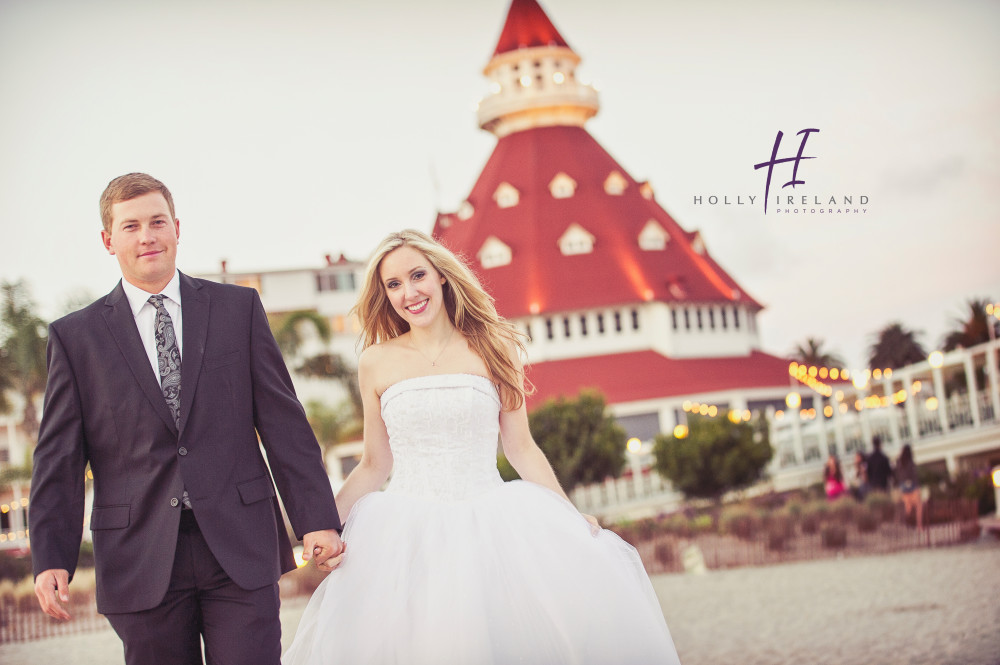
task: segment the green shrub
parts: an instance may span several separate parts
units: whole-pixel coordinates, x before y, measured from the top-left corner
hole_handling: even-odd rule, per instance
[[[95,564],[93,543],[89,541],[82,541],[78,561],[78,568],[93,568]]]
[[[636,535],[640,542],[644,542],[652,539],[656,533],[657,529],[656,522],[652,519],[647,518],[639,520],[635,523]]]
[[[889,522],[895,520],[896,512],[896,507],[889,495],[881,492],[873,492],[866,497],[865,504],[868,508],[872,510],[880,522]]]
[[[818,532],[821,525],[826,522],[830,512],[830,507],[825,499],[812,501],[804,506],[800,520],[801,528],[804,534],[814,534]]]
[[[843,525],[834,523],[824,524],[821,530],[821,540],[823,547],[833,549],[844,548],[847,544],[847,530]]]
[[[710,514],[702,514],[696,516],[691,522],[691,527],[695,533],[702,533],[709,532],[714,530],[714,520]]]
[[[664,520],[662,524],[663,530],[668,533],[674,534],[681,537],[691,537],[693,530],[691,522],[683,513],[675,513]]]
[[[858,509],[855,514],[855,521],[858,531],[864,533],[871,533],[876,531],[880,522],[879,517],[875,511],[869,506],[863,505],[858,507]]]
[[[668,567],[672,565],[676,558],[675,548],[672,543],[666,542],[659,542],[654,549],[654,557],[656,561],[665,567]]]
[[[804,505],[802,501],[798,499],[793,499],[786,503],[783,510],[795,521],[798,521],[803,512]]]
[[[719,520],[721,532],[733,535],[745,540],[752,539],[760,529],[761,521],[757,513],[747,506],[743,505],[725,506]]]
[[[849,495],[845,495],[840,497],[830,504],[830,512],[837,521],[844,523],[853,522],[858,506],[857,502]]]
[[[0,552],[0,580],[10,580],[15,583],[20,582],[24,577],[32,575],[32,565],[30,556],[16,556],[6,552]]]

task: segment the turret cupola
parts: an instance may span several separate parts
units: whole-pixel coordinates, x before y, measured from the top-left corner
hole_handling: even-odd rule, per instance
[[[479,126],[499,137],[527,129],[551,126],[581,126],[599,111],[598,95],[594,88],[576,80],[575,69],[581,59],[569,46],[535,0],[512,0],[508,15],[492,58],[483,72],[491,81],[490,94],[480,102],[478,110]]]

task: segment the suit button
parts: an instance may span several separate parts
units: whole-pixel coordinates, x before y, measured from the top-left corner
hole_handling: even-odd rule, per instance
[[[186,456],[188,452],[186,448],[187,447],[180,447],[178,450],[179,455],[184,456]]]
[[[171,498],[170,501],[170,505],[173,507],[177,507],[180,503],[179,499],[175,498]]]

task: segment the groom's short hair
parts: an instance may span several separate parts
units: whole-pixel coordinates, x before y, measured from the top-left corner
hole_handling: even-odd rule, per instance
[[[176,216],[172,196],[168,188],[160,181],[145,173],[130,173],[118,177],[112,180],[101,195],[100,202],[100,211],[103,227],[106,233],[111,234],[112,212],[112,206],[117,203],[133,199],[151,192],[158,192],[162,194],[167,203],[172,220]]]

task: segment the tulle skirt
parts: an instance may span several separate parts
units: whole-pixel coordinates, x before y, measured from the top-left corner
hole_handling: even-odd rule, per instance
[[[347,547],[343,564],[323,581],[304,610],[294,641],[282,659],[284,665],[370,665],[394,663],[419,665],[592,664],[679,663],[658,602],[635,549],[607,529],[595,534],[576,509],[550,490],[528,482],[514,480],[459,502],[400,493],[376,492],[362,497],[353,509],[343,536]]]

